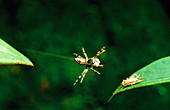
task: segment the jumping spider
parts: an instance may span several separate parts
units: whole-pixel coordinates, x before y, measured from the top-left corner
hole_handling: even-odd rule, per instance
[[[79,79],[81,79],[80,82],[81,84],[85,76],[88,71],[88,69],[90,69],[94,72],[100,75],[100,74],[97,70],[93,69],[93,67],[100,68],[104,66],[105,65],[100,65],[100,59],[99,61],[98,56],[104,52],[105,52],[105,46],[103,46],[103,48],[99,51],[97,52],[96,56],[92,57],[93,58],[88,58],[88,57],[83,47],[82,50],[85,56],[85,58],[84,58],[79,55],[75,53],[72,53],[76,56],[74,60],[79,64],[82,65],[86,65],[86,67],[79,77],[78,78],[73,85],[77,85],[75,84],[77,83]]]
[[[126,78],[126,80],[123,80],[121,84],[122,85],[122,89],[123,88],[129,85],[133,85],[142,81],[144,81],[142,79],[144,78],[139,76],[141,75],[139,75],[133,74],[130,78]]]

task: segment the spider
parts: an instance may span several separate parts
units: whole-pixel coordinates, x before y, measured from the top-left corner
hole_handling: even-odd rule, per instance
[[[101,73],[94,69],[93,68],[93,67],[100,68],[104,66],[105,65],[100,65],[100,60],[98,58],[99,55],[105,52],[105,47],[104,45],[102,49],[101,47],[101,50],[97,52],[97,53],[94,57],[90,58],[88,58],[88,57],[83,47],[82,50],[84,54],[85,58],[84,58],[79,55],[75,53],[72,53],[76,56],[74,60],[79,64],[82,65],[86,65],[86,67],[79,77],[78,78],[73,85],[77,85],[75,84],[77,83],[79,79],[81,79],[80,82],[81,84],[85,76],[89,69],[90,69],[94,72],[100,75]]]
[[[143,78],[144,77],[140,77],[140,73],[139,75],[133,74],[130,78],[126,78],[126,80],[123,80],[121,84],[122,85],[122,89],[123,88],[129,85],[133,85],[138,83],[144,80],[142,80]]]

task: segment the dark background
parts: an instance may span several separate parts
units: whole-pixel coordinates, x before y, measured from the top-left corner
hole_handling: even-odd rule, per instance
[[[169,18],[170,20],[170,4],[168,0],[0,0],[0,37],[12,46],[24,54],[34,63],[35,67],[29,67],[20,65],[4,66],[0,66],[0,110],[114,110],[112,109],[119,110],[169,110],[170,108],[170,84],[163,84],[126,91],[115,96],[109,104],[107,101],[121,81],[139,69],[145,66],[153,61],[166,56],[170,55],[170,31],[169,33],[170,25]],[[74,51],[84,57],[81,48],[84,47],[89,57],[93,57],[102,46],[106,46],[106,52],[99,57],[105,68],[96,69],[101,72],[100,76],[90,70],[87,74],[82,84],[73,85],[74,82],[85,68],[85,66],[80,65],[75,62],[76,61],[44,55],[32,53],[28,49],[52,53],[74,58]]]

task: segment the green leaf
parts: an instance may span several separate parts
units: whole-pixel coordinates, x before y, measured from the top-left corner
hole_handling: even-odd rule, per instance
[[[123,88],[122,87],[121,85],[117,87],[110,99],[107,101],[109,102],[115,94],[128,90],[132,90],[131,89],[143,87],[153,85],[164,83],[166,83],[170,82],[170,56],[164,58],[162,58],[156,61],[155,61],[139,70],[133,74],[139,75],[140,73],[140,77],[143,77],[143,81],[132,86],[128,86]]]
[[[31,61],[15,49],[1,39],[0,40],[0,65],[8,65],[19,64],[31,66],[34,66]]]

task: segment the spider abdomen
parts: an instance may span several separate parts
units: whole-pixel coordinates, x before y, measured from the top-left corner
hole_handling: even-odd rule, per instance
[[[86,60],[82,57],[76,57],[74,60],[78,63],[82,65],[85,65],[86,64]]]

